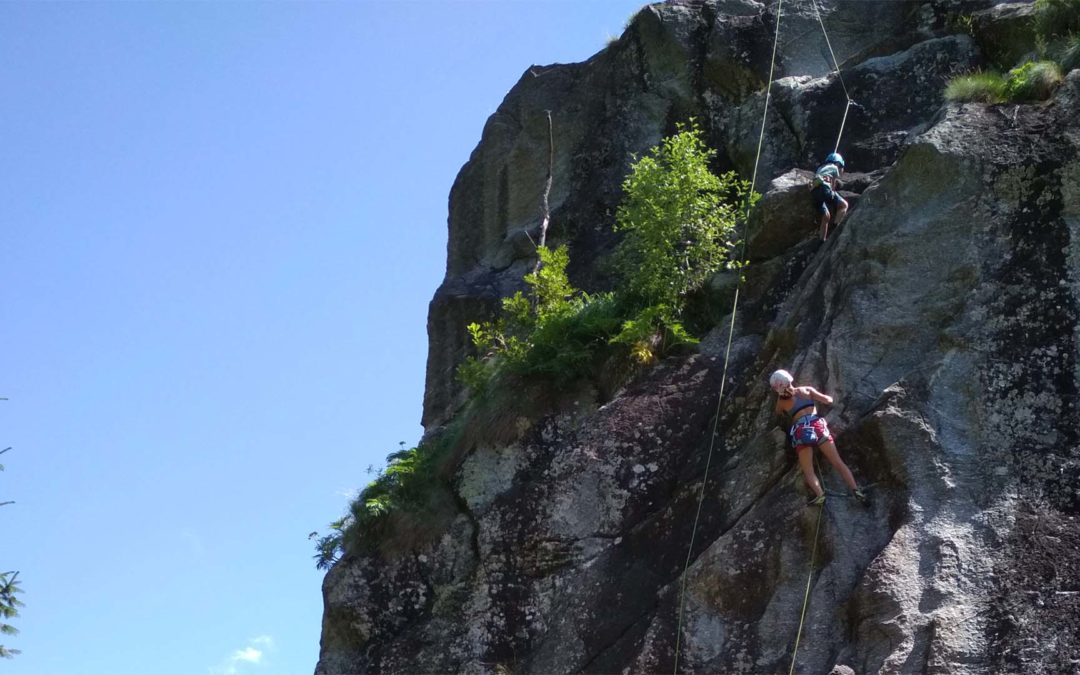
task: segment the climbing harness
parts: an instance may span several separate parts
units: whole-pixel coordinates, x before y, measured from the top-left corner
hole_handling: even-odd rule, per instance
[[[740,274],[734,295],[719,392],[706,462],[681,583],[679,599],[673,673],[678,675],[678,669],[686,595],[687,573],[692,559],[696,534],[699,524],[717,432],[727,377],[736,316],[743,275]],[[746,210],[743,225],[748,221],[759,167],[775,69],[782,14],[783,0],[777,0],[776,25],[765,101],[750,188],[746,198]],[[844,82],[816,0],[811,0],[832,59],[834,68],[846,96],[846,105],[833,153],[837,153],[850,108],[855,104],[851,98]],[[814,544],[810,564],[810,572],[792,659],[790,675],[794,672],[795,659],[807,609],[820,528],[822,505],[815,525]],[[743,236],[740,260],[746,260],[747,237]]]

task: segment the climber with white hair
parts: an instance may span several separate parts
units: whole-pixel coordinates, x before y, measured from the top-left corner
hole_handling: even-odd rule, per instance
[[[837,471],[851,490],[856,499],[865,504],[867,500],[865,493],[859,488],[850,470],[840,456],[824,419],[818,415],[816,403],[831,405],[834,399],[810,386],[796,386],[792,376],[787,370],[776,370],[770,377],[770,386],[778,395],[775,410],[788,416],[792,423],[789,434],[807,485],[815,495],[808,505],[822,505],[825,500],[825,493],[815,473],[813,459],[813,448],[818,448],[829,462]]]
[[[841,197],[837,191],[840,177],[845,169],[845,161],[839,153],[833,152],[827,156],[825,162],[816,170],[811,194],[811,198],[816,212],[820,213],[820,234],[822,242],[826,240],[830,223],[838,225],[843,221],[848,209],[848,202]]]

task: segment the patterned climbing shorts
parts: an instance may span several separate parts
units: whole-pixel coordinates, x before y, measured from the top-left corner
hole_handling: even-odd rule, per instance
[[[806,447],[815,447],[829,440],[831,436],[824,418],[813,415],[808,415],[800,418],[791,428],[789,436],[796,452]]]

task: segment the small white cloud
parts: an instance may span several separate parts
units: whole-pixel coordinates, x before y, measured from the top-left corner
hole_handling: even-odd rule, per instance
[[[249,664],[256,666],[263,663],[266,651],[273,649],[274,644],[272,638],[264,635],[249,640],[246,646],[233,652],[230,656],[226,658],[217,666],[209,668],[210,675],[239,675],[241,666]]]
[[[274,645],[273,639],[269,636],[262,635],[252,639],[250,643],[255,646],[261,647],[265,649],[272,649]]]
[[[256,664],[260,663],[263,655],[262,651],[253,647],[247,647],[237,651],[230,657],[237,662],[244,662]]]

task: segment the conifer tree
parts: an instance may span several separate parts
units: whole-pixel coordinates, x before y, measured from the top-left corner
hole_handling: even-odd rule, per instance
[[[7,623],[7,620],[18,616],[18,607],[24,605],[15,595],[22,592],[19,586],[17,571],[0,573],[0,635],[15,635],[19,632],[15,627]],[[0,643],[0,657],[11,658],[20,652],[16,649],[9,649]],[[0,454],[7,452],[11,448],[0,449]],[[0,502],[0,507],[14,502]],[[0,471],[3,471],[3,465],[0,463]]]

